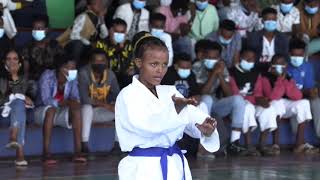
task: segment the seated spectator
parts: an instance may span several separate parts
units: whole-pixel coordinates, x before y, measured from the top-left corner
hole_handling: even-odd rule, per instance
[[[290,52],[290,62],[288,66],[288,72],[289,76],[293,78],[295,80],[297,88],[302,91],[305,98],[309,99],[311,104],[311,110],[313,115],[314,125],[316,132],[318,137],[320,137],[320,104],[319,91],[317,87],[316,88],[314,73],[312,65],[308,62],[305,61],[305,47],[306,45],[302,40],[298,39],[292,39],[289,46]]]
[[[241,36],[237,31],[236,33],[236,26],[234,22],[230,20],[223,20],[220,24],[219,31],[210,34],[205,38],[207,39],[218,42],[222,47],[222,51],[221,56],[222,60],[226,63],[227,68],[230,68],[236,64],[239,63],[240,55],[240,51],[242,47],[242,43]]]
[[[172,3],[169,5],[165,5],[161,6],[158,10],[158,12],[166,16],[166,21],[164,30],[169,33],[174,37],[178,37],[182,34],[185,34],[181,31],[184,31],[186,25],[187,26],[188,26],[188,22],[190,18],[188,14],[189,6],[188,8],[189,2],[189,0],[172,0]]]
[[[120,90],[115,74],[110,70],[108,68],[107,63],[107,59],[106,55],[104,51],[100,49],[96,49],[91,52],[90,59],[90,64],[82,68],[79,75],[79,86],[80,96],[82,107],[82,149],[85,153],[89,152],[88,144],[91,127],[92,123],[96,122],[100,123],[107,122],[114,120],[114,106],[116,98]]]
[[[61,46],[63,46],[67,52],[71,54],[73,58],[77,61],[79,67],[80,66],[87,64],[86,60],[86,52],[91,49],[92,43],[96,42],[98,34],[101,39],[107,38],[108,34],[107,28],[104,21],[104,17],[106,13],[106,9],[104,8],[102,0],[87,0],[87,10],[76,17],[71,29],[69,28],[60,36],[57,39]]]
[[[290,34],[294,34],[297,32],[298,32],[300,24],[300,13],[298,9],[294,6],[294,0],[280,0],[280,4],[279,4],[276,6],[275,7],[277,11],[277,27],[278,31]]]
[[[172,66],[173,57],[172,40],[171,35],[165,32],[164,33],[164,28],[166,20],[166,17],[163,15],[159,13],[155,13],[157,14],[152,14],[150,18],[150,26],[151,34],[156,37],[162,40],[166,45],[168,49],[169,53],[169,60],[168,65],[169,67]]]
[[[53,126],[60,126],[69,129],[73,129],[75,154],[73,160],[76,162],[83,163],[87,160],[81,156],[81,125],[82,121],[81,116],[81,109],[77,77],[76,62],[68,57],[64,56],[56,59],[55,65],[56,65],[55,70],[46,70],[41,76],[39,81],[38,90],[39,95],[37,101],[38,108],[35,111],[35,122],[43,127],[43,160],[46,165],[50,165],[58,163],[50,154],[50,143]]]
[[[195,74],[191,71],[192,66],[192,62],[191,58],[188,54],[182,53],[174,56],[174,66],[171,66],[162,80],[161,84],[166,85],[172,85],[176,86],[177,90],[186,98],[194,98],[197,103],[193,105],[195,105],[199,108],[204,112],[208,114],[212,110],[209,110],[205,103],[201,101],[201,97],[200,88],[196,81]],[[200,145],[198,141],[189,137],[184,137],[182,141],[182,146],[186,146],[186,150],[188,151],[188,155],[197,155],[197,157],[215,157],[211,155],[207,152],[203,150],[205,149],[198,145]],[[183,136],[187,136],[186,134]]]
[[[0,0],[0,14],[3,20],[3,24],[4,30],[6,34],[9,39],[13,39],[16,36],[17,32],[16,26],[13,18],[10,12],[11,11],[21,9],[26,6],[27,6],[28,3],[27,0],[23,0],[19,2],[15,2],[11,0]]]
[[[309,100],[303,99],[303,93],[297,88],[295,80],[290,77],[291,75],[286,72],[287,63],[286,62],[286,58],[282,56],[276,56],[272,59],[271,66],[271,71],[265,75],[264,84],[266,89],[265,91],[270,101],[269,103],[276,109],[277,115],[281,118],[289,118],[291,123],[293,132],[296,133],[296,141],[294,149],[294,152],[297,153],[314,154],[319,152],[319,150],[311,145],[305,142],[304,134],[306,130],[304,130],[306,122],[312,119]],[[279,135],[276,135],[277,140]]]
[[[288,55],[288,48],[289,40],[285,34],[277,31],[277,11],[272,8],[265,8],[262,12],[262,21],[265,29],[259,31],[250,33],[247,38],[244,44],[245,47],[255,50],[256,55],[257,59],[256,63],[261,72],[263,71],[267,71],[272,57],[276,54],[280,54],[286,56]]]
[[[149,12],[146,8],[145,10],[146,0],[131,0],[131,4],[130,2],[123,4],[117,8],[117,9],[114,15],[114,19],[117,18],[123,19],[127,24],[128,39],[131,40],[135,34],[141,31],[149,31]]]
[[[231,76],[230,83],[232,91],[234,95],[239,95],[243,96],[246,100],[246,107],[244,117],[244,121],[242,131],[245,135],[245,142],[248,147],[254,155],[260,154],[252,147],[251,140],[251,132],[257,127],[256,118],[259,124],[260,130],[261,132],[259,146],[260,152],[264,155],[278,155],[277,148],[269,148],[266,146],[266,142],[269,132],[274,132],[277,128],[277,117],[276,110],[268,103],[268,98],[264,92],[264,86],[262,82],[262,77],[260,72],[256,69],[255,64],[256,59],[254,51],[249,49],[244,49],[241,53],[241,62],[230,70]],[[274,147],[278,146],[278,144],[273,146]]]
[[[195,40],[199,40],[204,38],[210,33],[214,31],[217,31],[219,27],[219,17],[216,8],[212,5],[208,3],[208,0],[196,0],[195,2],[197,10],[196,9],[196,14],[193,20],[191,28],[190,37]]]
[[[108,62],[109,68],[115,73],[119,83],[120,87],[122,88],[129,84],[132,78],[131,78],[134,73],[134,63],[131,59],[132,48],[131,43],[127,38],[126,27],[128,26],[124,20],[117,18],[112,21],[111,26],[109,30],[109,35],[107,39],[103,40],[99,40],[96,45],[96,47],[104,50],[106,54]]]
[[[300,32],[308,35],[310,39],[312,39],[318,37],[318,27],[320,24],[320,17],[319,6],[320,4],[318,0],[304,0],[303,6],[300,9],[300,18],[301,22],[300,27]]]
[[[43,15],[39,15],[34,17],[32,25],[33,27],[32,33],[33,41],[29,44],[25,46],[22,51],[22,57],[24,58],[25,70],[27,76],[29,80],[38,81],[42,73],[47,69],[54,69],[54,60],[55,56],[63,53],[63,48],[58,44],[56,40],[48,38],[48,17]]]
[[[258,16],[258,8],[256,2],[257,1],[247,0],[240,0],[240,5],[231,7],[229,9],[226,13],[227,19],[233,20],[236,24],[237,30],[240,34],[242,37],[246,37],[247,32],[251,32],[260,28],[260,20]]]
[[[10,48],[5,54],[5,60],[1,63],[0,88],[1,88],[0,95],[0,103],[1,107],[0,109],[1,113],[0,122],[3,125],[10,126],[9,137],[9,142],[6,146],[6,148],[16,150],[16,160],[15,162],[16,166],[27,166],[28,164],[24,157],[23,147],[25,143],[25,135],[27,111],[26,108],[28,106],[33,106],[33,102],[28,96],[28,84],[25,78],[24,74],[23,61],[21,57],[16,50]]]
[[[229,79],[230,81],[229,73],[223,61],[220,56],[221,56],[222,47],[218,43],[214,42],[208,42],[205,51],[204,59],[196,62],[193,66],[193,70],[196,76],[197,82],[203,82],[198,85],[202,86],[201,92],[203,100],[211,111],[212,115],[218,119],[222,119],[230,115],[232,123],[231,124],[232,128],[230,142],[227,147],[227,152],[231,155],[247,155],[248,152],[246,148],[242,147],[239,142],[243,125],[244,116],[245,108],[245,101],[241,95],[232,96],[232,92],[230,88]],[[221,89],[221,92],[219,93],[218,89]]]

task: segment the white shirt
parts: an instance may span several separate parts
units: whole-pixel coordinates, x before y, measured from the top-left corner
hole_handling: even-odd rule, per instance
[[[300,24],[300,14],[299,10],[295,7],[293,7],[291,11],[285,15],[282,13],[280,9],[280,5],[279,5],[275,7],[278,13],[277,14],[278,27],[276,28],[281,32],[292,32],[292,26],[295,25]]]
[[[275,53],[275,39],[274,37],[270,43],[267,38],[264,35],[263,37],[263,44],[262,57],[260,58],[260,62],[271,62],[271,60],[273,56]]]
[[[15,24],[15,23],[11,15],[10,11],[16,10],[17,8],[17,3],[13,2],[10,0],[0,0],[0,3],[4,4],[3,5],[3,17],[2,15],[3,21],[3,27],[7,36],[11,39],[17,34],[17,30]]]
[[[164,32],[160,38],[166,45],[168,49],[169,54],[169,58],[168,67],[172,66],[173,62],[173,55],[172,40],[171,35],[165,32]]]
[[[204,137],[195,125],[197,123],[201,124],[208,116],[196,107],[189,105],[184,108],[178,115],[172,100],[172,96],[183,97],[177,90],[175,86],[168,86],[160,85],[156,87],[158,98],[137,79],[139,77],[135,76],[131,84],[125,88],[120,92],[116,101],[115,110],[115,114],[116,130],[122,152],[130,152],[135,147],[145,148],[154,147],[163,147],[165,148],[173,146],[178,140],[182,138],[184,132],[195,138],[200,138],[200,141],[204,148],[211,152],[217,151],[220,148],[219,137],[217,130],[213,133],[211,137]],[[139,180],[151,179],[156,180],[162,180],[160,161],[160,157],[136,157],[128,156],[119,163],[119,176],[120,180],[124,179]],[[168,156],[168,179],[182,179],[182,163],[180,157],[175,154],[172,156]],[[187,180],[191,180],[190,170],[185,158],[185,171]],[[148,171],[148,176],[144,173]]]

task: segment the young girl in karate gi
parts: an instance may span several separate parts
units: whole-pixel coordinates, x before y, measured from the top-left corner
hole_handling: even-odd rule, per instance
[[[128,156],[121,160],[118,167],[119,179],[122,180],[183,180],[191,180],[192,178],[188,163],[181,150],[175,143],[182,138],[184,132],[195,138],[200,138],[200,141],[204,148],[210,152],[214,152],[218,150],[220,145],[218,133],[216,129],[216,121],[191,104],[195,104],[195,100],[191,99],[186,99],[176,90],[175,86],[171,86],[159,85],[167,70],[168,58],[168,51],[165,44],[160,40],[152,36],[146,32],[140,32],[135,36],[133,40],[135,64],[139,70],[139,75],[134,76],[131,84],[124,88],[120,93],[116,101],[115,110],[116,131],[119,139],[119,143],[122,151],[129,152]]]

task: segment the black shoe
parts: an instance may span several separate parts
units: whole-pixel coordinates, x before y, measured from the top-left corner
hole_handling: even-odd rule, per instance
[[[250,155],[249,151],[247,150],[248,149],[242,146],[238,143],[232,142],[234,143],[230,143],[227,147],[227,155],[232,156],[246,156]]]

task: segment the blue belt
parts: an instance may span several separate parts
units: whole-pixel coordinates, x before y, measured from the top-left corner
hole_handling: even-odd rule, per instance
[[[132,150],[129,154],[129,156],[133,156],[152,157],[161,157],[160,161],[163,179],[163,180],[167,180],[167,176],[168,166],[167,156],[172,156],[173,154],[177,154],[180,156],[183,166],[183,180],[185,180],[185,176],[184,159],[183,152],[182,154],[180,147],[179,149],[178,145],[174,145],[174,146],[167,148],[156,147],[146,148],[139,148],[137,147]]]

